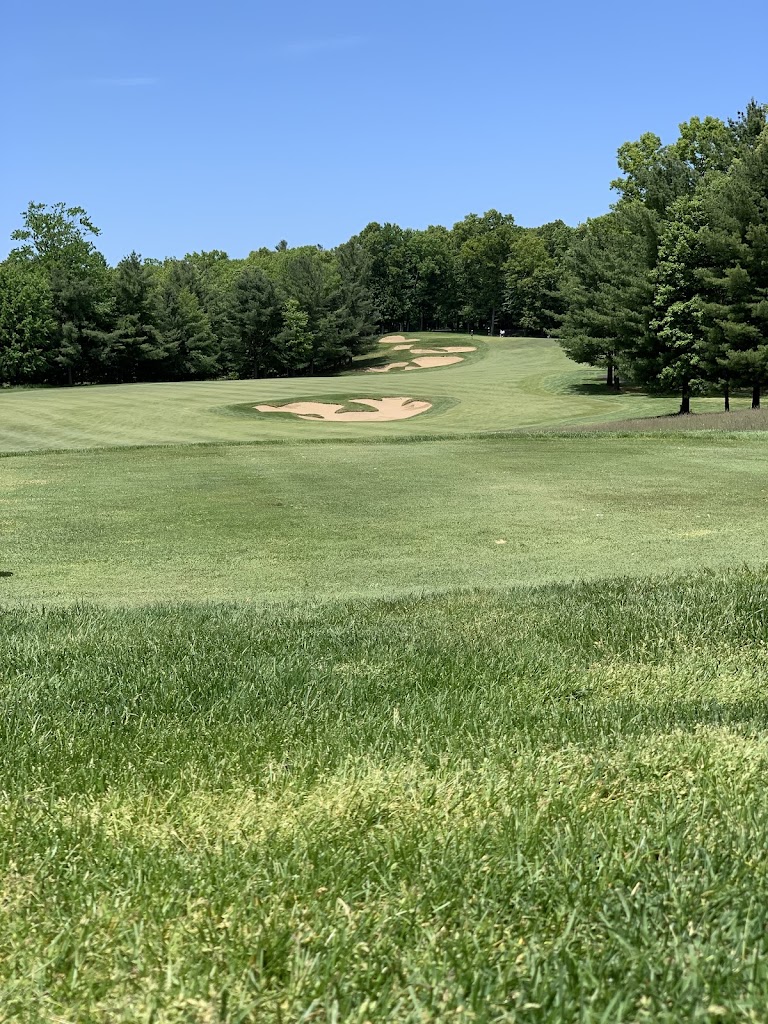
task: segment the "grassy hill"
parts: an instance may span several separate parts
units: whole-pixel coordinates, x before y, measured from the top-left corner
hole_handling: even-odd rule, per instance
[[[0,394],[0,837],[0,1021],[135,1022],[521,1022],[761,1021],[768,998],[768,876],[762,867],[768,820],[763,780],[768,759],[765,421],[760,414],[701,417],[699,431],[633,420],[674,411],[675,398],[606,394],[592,372],[567,363],[551,342],[483,342],[465,363],[438,369],[296,381],[144,385]],[[252,403],[341,395],[408,395],[433,401],[435,410],[400,423],[333,424],[253,414]]]

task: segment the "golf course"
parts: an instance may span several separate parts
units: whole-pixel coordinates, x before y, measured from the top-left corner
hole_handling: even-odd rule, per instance
[[[121,1022],[595,1022],[763,1021],[768,1003],[768,872],[766,604],[767,420],[738,392],[725,415],[719,397],[696,398],[692,417],[675,417],[677,397],[606,387],[599,370],[571,363],[553,340],[417,333],[384,343],[337,376],[6,390],[0,396],[0,683],[2,695],[0,1021]]]

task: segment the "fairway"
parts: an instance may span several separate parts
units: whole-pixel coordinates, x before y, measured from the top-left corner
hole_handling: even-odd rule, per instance
[[[392,443],[205,446],[53,453],[1,459],[3,569],[14,575],[0,580],[3,600],[46,604],[90,600],[121,604],[167,601],[322,599],[367,595],[390,596],[447,589],[679,571],[704,566],[755,564],[765,561],[768,492],[763,435],[702,433],[697,435],[498,437]]]
[[[674,397],[650,397],[635,393],[617,395],[602,385],[600,372],[573,365],[554,341],[543,339],[477,341],[462,335],[424,334],[425,346],[473,341],[478,351],[458,365],[387,374],[352,372],[336,377],[106,386],[48,390],[16,390],[0,394],[0,452],[111,446],[354,438],[398,438],[540,427],[555,424],[616,420],[675,412],[678,403]],[[348,398],[403,396],[434,403],[434,410],[410,420],[382,423],[323,423],[256,413],[255,405],[305,400],[330,400],[343,394]],[[699,399],[696,408],[720,408],[718,399]]]
[[[24,456],[0,458],[2,569],[0,593],[4,602],[140,604],[155,601],[319,599],[425,593],[460,587],[505,586],[763,562],[766,557],[764,522],[768,500],[763,433],[749,431],[654,434],[529,434],[523,424],[552,429],[555,424],[669,412],[675,399],[609,393],[590,370],[569,365],[556,345],[545,340],[483,341],[462,365],[395,374],[396,381],[359,373],[324,379],[143,385],[8,393],[1,399],[7,454],[27,450]],[[245,398],[336,400],[346,387],[350,396],[385,387],[401,394],[404,381],[435,404],[433,409],[403,421],[339,423],[258,412]],[[716,399],[701,399],[700,408],[717,408]]]
[[[596,372],[568,363],[552,341],[479,341],[461,364],[321,378],[164,384],[8,392],[0,395],[0,746],[2,758],[0,1020],[106,1024],[295,1024],[302,1022],[516,1024],[763,1020],[768,991],[765,767],[766,523],[766,420],[737,395],[733,420],[714,415],[718,399],[698,399],[702,430],[641,421],[675,411],[676,398],[607,391]],[[432,407],[404,420],[335,422],[258,411],[257,404],[330,403],[342,410],[364,397],[407,396]],[[428,348],[456,336],[422,335]]]

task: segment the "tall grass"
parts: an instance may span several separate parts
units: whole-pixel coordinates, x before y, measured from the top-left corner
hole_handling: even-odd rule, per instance
[[[512,591],[455,593],[428,599],[251,608],[237,604],[139,609],[7,610],[0,618],[0,700],[1,1018],[17,1021],[125,1022],[298,1021],[763,1021],[768,1000],[768,877],[763,853],[768,842],[766,658],[766,574],[743,570],[667,581],[633,580]]]

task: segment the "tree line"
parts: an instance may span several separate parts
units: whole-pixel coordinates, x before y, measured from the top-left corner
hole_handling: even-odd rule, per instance
[[[332,251],[316,246],[262,248],[239,260],[219,251],[190,253],[182,259],[146,260],[133,252],[111,268],[95,244],[100,232],[83,208],[30,203],[12,237],[18,244],[0,265],[0,384],[115,382],[293,375],[333,372],[372,347],[381,331],[442,328],[496,331],[500,324],[539,334],[556,327],[559,313],[559,281],[572,230],[560,221],[531,230],[518,227],[511,216],[494,211],[470,215],[450,229],[438,226],[415,230],[374,223]]]
[[[470,214],[450,228],[435,225],[419,231],[375,222],[332,251],[317,246],[261,248],[238,260],[220,251],[190,253],[182,259],[151,260],[132,253],[111,268],[96,246],[99,231],[83,208],[30,203],[12,237],[18,244],[0,265],[0,384],[60,384],[278,376],[334,372],[371,348],[382,331],[447,329],[557,336],[569,357],[606,369],[606,384],[616,386],[620,377],[652,388],[680,390],[682,412],[689,411],[691,395],[720,387],[727,405],[733,387],[750,387],[757,406],[768,375],[768,108],[753,101],[733,119],[695,118],[681,125],[678,139],[667,145],[650,132],[618,149],[617,199],[610,211],[573,229],[560,220],[533,228],[520,227],[509,213]]]
[[[359,241],[350,241],[330,253],[311,246],[256,253],[246,260],[231,260],[221,251],[193,253],[180,260],[143,260],[135,251],[110,268],[93,241],[100,233],[82,208],[31,203],[13,239],[21,243],[0,266],[0,381],[11,384],[100,382],[205,379],[222,376],[249,377],[324,372],[348,364],[374,337],[376,327],[368,278],[367,257]]]

